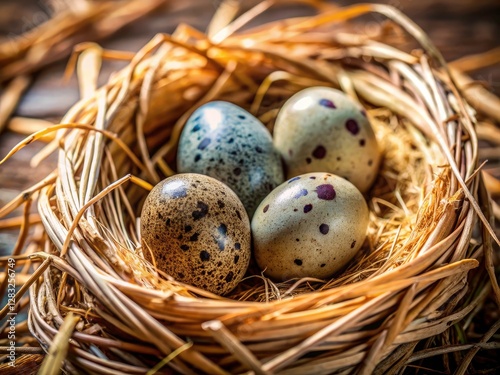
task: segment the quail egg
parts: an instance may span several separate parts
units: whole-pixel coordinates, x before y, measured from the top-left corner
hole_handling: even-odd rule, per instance
[[[251,253],[251,239],[249,219],[241,202],[233,191],[224,184],[208,176],[196,174],[178,174],[164,180],[155,186],[147,196],[141,212],[141,241],[145,258],[155,263],[158,268],[180,281],[220,295],[227,293],[233,289],[243,277],[248,266]]]
[[[179,142],[177,161],[178,172],[184,173],[188,172],[205,174],[225,183],[234,190],[243,203],[250,217],[259,203],[267,194],[284,181],[284,176],[282,162],[279,154],[274,148],[272,138],[269,132],[259,120],[243,109],[231,103],[222,101],[214,101],[199,107],[188,120],[182,132]]]
[[[369,211],[363,196],[353,184],[341,177],[327,173],[309,173],[292,178],[275,189],[261,202],[252,219],[251,225],[255,258],[259,267],[270,277],[276,280],[283,281],[293,278],[309,277],[326,278],[342,268],[353,258],[364,242],[369,220]]]
[[[286,165],[288,178],[310,172],[329,172],[343,177],[349,180],[363,193],[368,190],[376,178],[381,158],[381,154],[376,137],[368,119],[365,110],[341,91],[326,87],[310,87],[295,94],[283,105],[278,115],[274,129],[274,144],[281,154]]]

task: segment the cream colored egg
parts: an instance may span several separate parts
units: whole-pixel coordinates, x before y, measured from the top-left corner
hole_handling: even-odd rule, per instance
[[[274,130],[274,144],[282,156],[286,165],[288,178],[310,172],[327,172],[339,175],[349,180],[363,193],[367,191],[373,183],[377,175],[381,158],[381,154],[376,137],[368,119],[365,110],[341,91],[326,87],[312,87],[303,90],[291,97],[282,107],[277,118]]]
[[[154,187],[145,200],[141,215],[141,240],[145,257],[149,261],[154,260],[158,268],[178,280],[217,294],[225,294],[232,290],[242,279],[248,266],[251,252],[251,244],[250,223],[243,204],[232,190],[224,184],[208,176],[196,174],[178,174],[162,181]]]
[[[369,220],[369,211],[363,196],[355,186],[341,177],[326,173],[311,173],[295,177],[279,186],[268,195],[261,203],[253,216],[251,224],[255,258],[260,268],[265,271],[266,275],[278,281],[283,281],[293,278],[307,277],[326,278],[342,268],[353,258],[364,242]]]

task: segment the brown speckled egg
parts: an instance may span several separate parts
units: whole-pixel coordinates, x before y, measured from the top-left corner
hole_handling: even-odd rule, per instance
[[[153,188],[147,197],[141,213],[141,240],[145,258],[151,262],[153,256],[158,268],[180,281],[220,295],[230,292],[242,279],[248,266],[251,252],[250,247],[251,236],[249,220],[243,205],[234,192],[224,184],[208,176],[196,174],[178,174],[162,181]]]
[[[274,129],[274,144],[282,156],[286,165],[288,178],[311,172],[329,172],[345,178],[351,182],[363,193],[367,191],[373,183],[377,175],[381,157],[376,137],[364,109],[341,91],[326,87],[310,87],[295,94],[284,104],[279,113]]]
[[[326,278],[342,268],[353,258],[364,242],[369,220],[369,211],[363,196],[355,186],[341,177],[326,173],[311,173],[295,177],[274,189],[261,203],[253,216],[251,225],[256,262],[266,275],[278,281],[283,281],[293,278],[307,277]]]

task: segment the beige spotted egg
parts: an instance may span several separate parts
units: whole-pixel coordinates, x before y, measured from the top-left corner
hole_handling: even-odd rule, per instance
[[[255,258],[259,267],[268,276],[278,281],[304,277],[327,278],[342,268],[353,258],[364,242],[369,220],[369,213],[367,205],[361,193],[353,184],[341,177],[327,173],[308,173],[291,179],[274,189],[261,203],[253,216],[251,224]]]
[[[162,181],[153,188],[146,198],[141,214],[141,241],[145,258],[155,264],[158,269],[163,271],[177,280],[220,295],[226,294],[234,288],[244,276],[249,263],[251,251],[251,239],[249,218],[241,201],[229,187],[215,179],[204,175],[187,173],[172,176]]]
[[[288,178],[310,172],[327,172],[336,174],[349,180],[363,193],[368,190],[376,178],[381,158],[381,154],[376,137],[364,109],[341,91],[326,87],[310,87],[295,94],[283,105],[278,115],[274,129],[274,144],[282,156],[286,165]]]

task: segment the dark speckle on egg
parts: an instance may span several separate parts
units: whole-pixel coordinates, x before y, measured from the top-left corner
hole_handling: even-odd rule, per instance
[[[210,255],[206,250],[202,250],[200,253],[200,257],[201,261],[205,262],[210,260]]]
[[[336,194],[334,187],[330,184],[321,184],[323,185],[319,185],[316,189],[316,192],[319,199],[324,200],[332,200],[335,198]]]
[[[267,205],[263,208],[263,212],[266,213],[267,212],[269,208],[269,204]]]
[[[205,138],[199,143],[198,148],[199,150],[203,150],[211,143],[211,139],[209,138]]]
[[[309,212],[313,209],[313,205],[312,204],[308,204],[304,206],[303,211],[304,213],[308,213]]]
[[[331,100],[324,98],[322,99],[320,99],[319,104],[324,107],[332,109],[334,109],[336,108],[335,104]]]
[[[356,244],[356,243],[355,239],[351,244],[351,246],[349,247],[354,248]]]
[[[324,146],[320,145],[318,145],[314,150],[312,154],[316,159],[322,159],[325,157],[326,153],[326,149]]]
[[[291,178],[288,182],[289,183],[291,183],[300,179],[300,176],[296,176],[298,177]]]
[[[208,205],[205,203],[201,201],[199,201],[198,200],[197,205],[198,210],[192,212],[192,217],[195,219],[193,220],[198,220],[206,216],[208,212]]]
[[[296,265],[301,266],[303,263],[301,259],[295,259],[294,262]]]
[[[348,119],[345,124],[346,129],[352,134],[355,135],[359,133],[359,126],[357,121],[353,119]]]
[[[320,232],[324,235],[328,234],[329,230],[329,226],[330,225],[322,223],[319,227]]]
[[[201,158],[201,155],[200,154],[196,154],[194,160],[194,162],[198,162]]]
[[[366,143],[365,139],[360,139],[359,141],[359,145],[362,147],[364,147]]]

